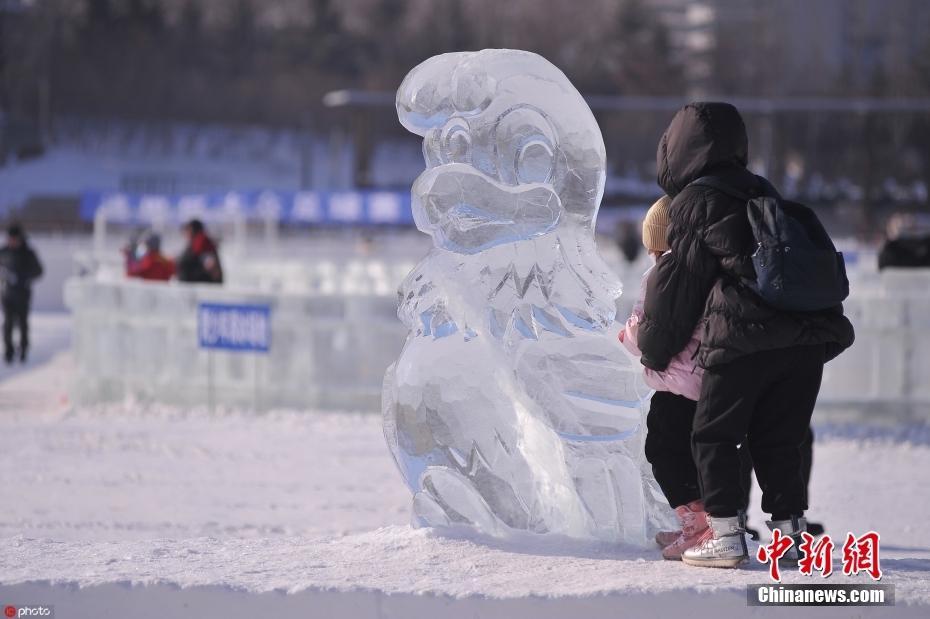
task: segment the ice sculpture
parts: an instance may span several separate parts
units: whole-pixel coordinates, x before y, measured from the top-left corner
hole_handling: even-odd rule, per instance
[[[605,181],[605,148],[599,128],[587,104],[560,70],[536,54],[511,49],[442,54],[424,61],[407,75],[396,95],[400,123],[422,138],[426,169],[411,187],[416,227],[433,237],[435,246],[400,286],[398,315],[410,330],[405,347],[384,378],[383,407],[385,437],[402,474],[413,493],[413,523],[426,526],[467,525],[498,537],[526,531],[579,538],[644,543],[658,526],[669,526],[671,513],[643,457],[644,400],[649,394],[636,364],[616,342],[615,303],[622,286],[596,252],[593,229]]]

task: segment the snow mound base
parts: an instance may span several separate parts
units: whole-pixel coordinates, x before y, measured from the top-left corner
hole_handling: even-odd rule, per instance
[[[737,570],[699,570],[682,564],[655,560],[655,552],[613,545],[548,542],[544,547],[481,539],[439,537],[427,531],[394,526],[362,534],[315,539],[300,538],[153,540],[109,542],[72,542],[11,538],[0,541],[0,603],[54,605],[62,617],[128,616],[139,617],[215,616],[220,617],[445,617],[666,617],[686,612],[691,617],[728,616],[727,610],[746,609],[746,586],[768,581],[763,565]],[[856,616],[925,616],[930,610],[930,560],[885,558],[883,582],[896,585],[896,608],[856,608]],[[850,608],[818,608],[824,617],[849,616]],[[868,580],[833,575],[830,583],[864,583]],[[796,573],[785,573],[784,582],[815,582]],[[753,608],[756,616],[773,609]]]

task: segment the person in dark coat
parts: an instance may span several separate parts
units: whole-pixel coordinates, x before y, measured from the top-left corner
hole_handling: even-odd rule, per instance
[[[635,223],[631,221],[626,220],[619,223],[617,227],[617,244],[618,248],[628,263],[632,265],[640,255],[642,248],[642,243]]]
[[[878,257],[878,267],[880,271],[886,268],[930,268],[930,233],[925,229],[921,231],[915,217],[903,214],[896,214],[889,219],[887,227],[887,237],[880,250]]]
[[[28,317],[30,309],[33,282],[42,275],[43,270],[36,253],[27,242],[22,226],[14,224],[7,229],[7,241],[4,247],[0,248],[0,300],[2,300],[3,324],[4,360],[8,364],[13,362],[16,351],[13,338],[14,329],[18,329],[19,333],[18,357],[21,362],[26,362],[29,345],[29,330]]]
[[[930,236],[922,237],[887,239],[880,250],[878,258],[878,267],[880,271],[886,268],[930,268]]]
[[[203,224],[200,220],[194,219],[185,224],[183,231],[187,239],[187,244],[183,252],[176,262],[176,273],[179,281],[193,283],[210,283],[221,284],[223,280],[223,273],[217,248],[214,242],[207,234]]]
[[[744,194],[757,195],[762,191],[760,179],[747,170],[748,140],[743,120],[734,106],[725,103],[691,103],[677,112],[661,140],[657,152],[658,184],[673,200],[669,208],[668,252],[660,259],[648,279],[639,342],[644,366],[661,372],[690,339],[697,323],[701,323],[701,345],[696,356],[705,373],[692,430],[692,450],[710,526],[706,539],[681,557],[686,563],[730,568],[748,559],[744,537],[743,500],[738,447],[746,438],[763,494],[762,509],[773,515],[769,526],[799,537],[807,502],[800,445],[805,438],[819,389],[824,365],[853,343],[854,331],[840,306],[817,312],[787,312],[772,308],[740,281],[756,279],[751,257],[757,247],[748,219],[746,202],[707,186],[688,184],[707,174]]]

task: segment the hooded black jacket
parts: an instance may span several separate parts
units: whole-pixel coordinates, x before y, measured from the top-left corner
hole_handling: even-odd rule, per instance
[[[751,290],[740,283],[740,278],[756,278],[751,258],[756,246],[747,216],[746,203],[710,187],[687,184],[708,174],[747,194],[756,195],[760,189],[758,179],[747,170],[748,140],[743,120],[734,106],[724,103],[691,103],[677,112],[661,140],[657,151],[658,183],[670,197],[668,240],[670,252],[661,257],[648,278],[643,321],[638,332],[642,364],[654,370],[665,370],[671,358],[683,349],[700,321],[702,340],[697,363],[706,368],[729,362],[755,352],[795,346],[825,344],[828,361],[852,344],[854,337],[852,325],[843,314],[842,306],[819,312],[784,312],[767,305]]]

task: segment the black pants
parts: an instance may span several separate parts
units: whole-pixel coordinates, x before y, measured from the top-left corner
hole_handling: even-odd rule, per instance
[[[821,383],[824,360],[824,347],[820,345],[772,350],[748,355],[735,362],[707,369],[703,377],[701,397],[694,418],[692,445],[706,511],[716,517],[735,516],[744,505],[744,493],[737,446],[746,440],[762,493],[762,509],[778,520],[801,514],[808,508],[801,447],[809,431],[809,424]]]
[[[746,440],[740,446],[739,451],[741,471],[741,480],[744,493],[743,504],[743,509],[748,512],[752,485],[752,476],[753,465],[748,443]],[[809,486],[812,468],[814,435],[813,429],[809,428],[800,446],[802,463],[802,476],[806,492],[805,501],[809,503]]]
[[[673,508],[688,503],[700,497],[698,475],[691,448],[691,434],[697,403],[680,396],[665,392],[656,392],[653,396],[647,421],[648,434],[646,438],[645,453],[662,491]],[[743,440],[738,449],[743,510],[748,511],[751,493],[753,464],[747,440]],[[813,457],[812,450],[814,438],[812,429],[808,429],[800,446],[802,462],[802,479],[807,493],[811,474]]]
[[[647,433],[645,445],[645,455],[652,468],[655,477],[667,500],[673,508],[686,504],[701,497],[698,482],[698,476],[691,449],[691,433],[697,403],[684,397],[667,392],[656,392],[652,397],[647,418]]]
[[[19,346],[20,354],[24,357],[29,345],[29,335],[28,316],[30,304],[29,296],[13,295],[2,298],[4,355],[7,360],[12,360],[14,353],[13,331],[15,327],[19,332]]]

